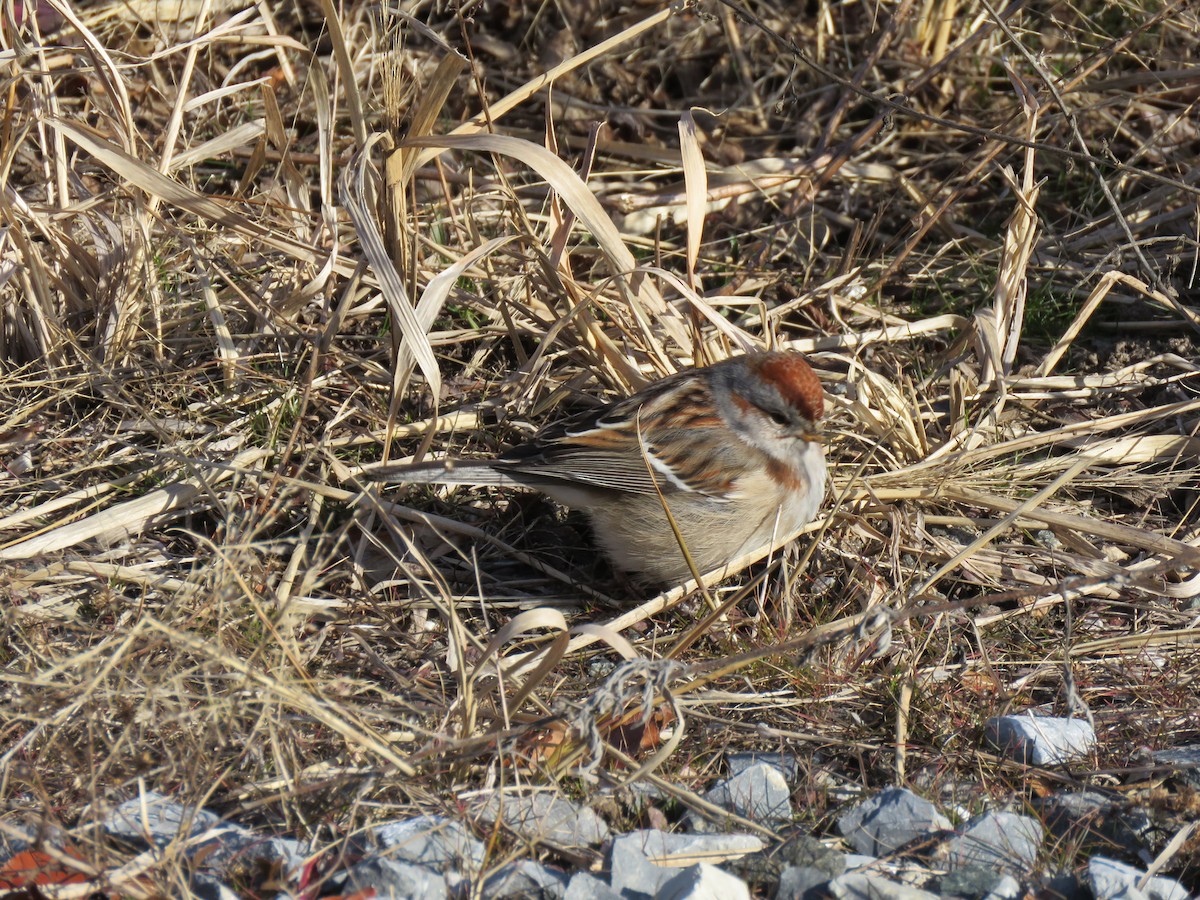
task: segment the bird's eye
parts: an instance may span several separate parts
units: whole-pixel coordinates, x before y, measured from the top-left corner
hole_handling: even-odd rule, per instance
[[[777,410],[764,410],[770,419],[777,425],[782,427],[790,424],[788,416],[784,413]]]

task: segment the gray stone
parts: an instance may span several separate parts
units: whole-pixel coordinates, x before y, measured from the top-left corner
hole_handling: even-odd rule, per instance
[[[795,783],[800,775],[800,765],[796,756],[785,753],[751,751],[728,754],[726,760],[730,776],[736,776],[752,766],[760,764],[769,765],[778,770],[790,784]]]
[[[607,824],[590,808],[576,804],[560,796],[544,791],[533,793],[522,792],[496,791],[486,798],[478,810],[485,821],[493,822],[499,819],[516,834],[529,841],[546,841],[562,846],[598,845],[610,836]]]
[[[189,856],[202,861],[202,866],[216,872],[225,873],[234,868],[241,870],[280,866],[285,873],[297,872],[306,860],[302,844],[292,839],[264,836],[238,826],[227,825],[214,830],[212,839],[189,848]]]
[[[973,864],[964,866],[940,876],[935,882],[939,893],[958,897],[983,898],[997,888],[1005,876],[1000,872],[988,867]]]
[[[1096,743],[1095,731],[1087,720],[1027,716],[1000,716],[989,719],[986,725],[985,735],[990,742],[1009,757],[1023,763],[1038,766],[1060,765],[1089,755]]]
[[[735,814],[757,822],[773,824],[789,820],[793,813],[790,798],[790,789],[782,773],[772,765],[761,763],[746,768],[738,774],[717,783],[705,796],[706,800]]]
[[[827,887],[829,894],[837,900],[940,900],[938,895],[893,881],[881,876],[857,872],[849,872],[830,881]]]
[[[876,868],[880,861],[878,857],[867,854],[846,853],[843,857],[844,866],[846,871],[853,871]]]
[[[1022,888],[1021,884],[1017,879],[1010,875],[1004,875],[997,884],[984,898],[984,900],[1015,900],[1022,896]]]
[[[657,864],[661,862],[678,862],[695,857],[713,863],[760,851],[764,845],[762,840],[752,835],[738,834],[705,835],[671,834],[655,830],[641,830],[613,839],[610,857],[610,866],[613,889],[627,898],[653,896],[679,869]]]
[[[845,873],[847,866],[846,855],[825,845],[818,840],[807,835],[798,835],[785,841],[778,851],[778,855],[790,865],[813,868],[826,873],[828,878],[833,878]]]
[[[193,837],[219,825],[222,821],[217,815],[201,808],[185,806],[164,795],[150,791],[121,804],[108,815],[104,822],[104,828],[112,836],[132,842],[163,847],[179,837]]]
[[[969,865],[939,876],[935,881],[938,892],[945,896],[980,898],[989,893],[1002,877],[1000,873],[981,866]]]
[[[1171,775],[1194,790],[1200,790],[1200,745],[1187,745],[1153,752],[1153,758],[1156,765],[1174,767],[1175,771]]]
[[[571,877],[564,895],[564,900],[621,900],[621,895],[610,887],[607,883],[586,872],[575,872]]]
[[[161,794],[148,792],[117,806],[105,820],[104,827],[113,836],[138,844],[150,844],[161,848],[178,839],[187,841],[186,855],[209,873],[225,874],[235,867],[241,870],[254,867],[259,863],[281,866],[285,872],[297,871],[305,860],[304,847],[296,840],[261,835],[237,825],[226,823],[210,811],[183,805]]]
[[[486,855],[483,843],[477,839],[459,822],[441,816],[419,816],[409,819],[378,825],[366,830],[366,846],[357,848],[361,853],[376,853],[395,861],[423,865],[438,871],[449,869],[472,874],[482,867]]]
[[[991,811],[973,818],[953,837],[946,842],[945,849],[947,865],[952,870],[974,865],[1016,875],[1027,874],[1035,862],[1042,843],[1043,829],[1038,820],[1012,813]]]
[[[1078,844],[1087,852],[1114,852],[1115,847],[1133,856],[1153,843],[1154,819],[1146,810],[1128,804],[1122,798],[1109,796],[1098,791],[1057,792],[1045,798],[1035,798],[1030,802],[1033,810],[1056,838]]]
[[[730,861],[725,864],[726,869],[748,883],[757,886],[775,884],[788,864],[771,850],[765,850],[757,853],[747,855],[739,859]]]
[[[818,840],[807,835],[799,834],[786,840],[780,845],[728,862],[724,867],[752,885],[768,885],[777,883],[787,867],[813,868],[824,873],[824,880],[828,880],[845,872],[845,854],[824,845]]]
[[[1088,880],[1096,900],[1188,900],[1189,892],[1176,880],[1159,876],[1147,878],[1147,873],[1133,866],[1097,855],[1088,862]],[[1146,879],[1145,884],[1139,888],[1142,879]]]
[[[711,864],[699,863],[680,870],[661,887],[656,895],[656,900],[749,900],[750,894],[748,886],[740,879]]]
[[[1070,871],[1059,870],[1045,874],[1040,881],[1037,891],[1032,892],[1039,897],[1057,898],[1055,900],[1095,900],[1089,888],[1084,885],[1076,874]]]
[[[198,900],[239,900],[239,895],[218,878],[202,873],[197,873],[192,876],[189,885],[192,897]]]
[[[839,817],[837,824],[841,833],[860,854],[875,856],[889,854],[915,840],[928,837],[930,833],[950,829],[950,822],[931,803],[904,789],[894,787],[886,789]]]
[[[506,898],[519,898],[525,900],[560,900],[565,896],[568,883],[568,876],[560,870],[549,867],[530,859],[521,859],[504,865],[485,880],[482,891],[483,897],[498,900]]]
[[[372,858],[356,864],[335,880],[341,893],[372,890],[377,898],[436,900],[449,897],[447,886],[443,877],[423,866],[388,859]]]
[[[819,869],[807,866],[789,866],[782,871],[778,882],[778,886],[775,896],[775,900],[807,900],[810,893],[831,881],[829,874]]]

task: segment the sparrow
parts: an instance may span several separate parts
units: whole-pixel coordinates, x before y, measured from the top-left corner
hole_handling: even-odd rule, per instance
[[[561,504],[587,513],[596,539],[615,567],[646,583],[675,584],[693,575],[680,545],[680,537],[699,573],[711,571],[809,523],[815,516],[825,493],[826,464],[819,425],[824,409],[821,383],[802,354],[794,351],[756,352],[670,375],[621,400],[545,428],[528,441],[494,458],[441,460],[366,469],[362,475],[378,482],[518,486],[537,489]],[[663,506],[678,527],[678,537]]]

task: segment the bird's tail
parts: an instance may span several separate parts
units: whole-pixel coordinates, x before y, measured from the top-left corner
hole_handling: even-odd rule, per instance
[[[522,485],[527,482],[515,478],[491,461],[442,459],[418,463],[380,466],[363,470],[360,475],[367,480],[389,483],[414,483],[460,485]]]

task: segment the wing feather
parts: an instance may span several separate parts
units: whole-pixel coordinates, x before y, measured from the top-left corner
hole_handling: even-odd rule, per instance
[[[702,494],[714,500],[735,499],[746,476],[767,464],[757,449],[731,442],[707,382],[692,370],[666,378],[626,399],[548,427],[525,444],[517,446],[494,460],[445,460],[367,470],[364,474],[376,481],[498,485],[516,484],[537,488],[554,495],[556,487],[568,492],[574,487],[648,495],[685,493]]]
[[[687,371],[652,385],[649,389],[610,406],[553,426],[502,456],[495,466],[531,477],[577,483],[603,489],[642,494],[703,493],[715,499],[730,499],[741,476],[752,464],[751,454],[731,446],[706,382]],[[690,432],[686,445],[668,438],[682,429]]]

